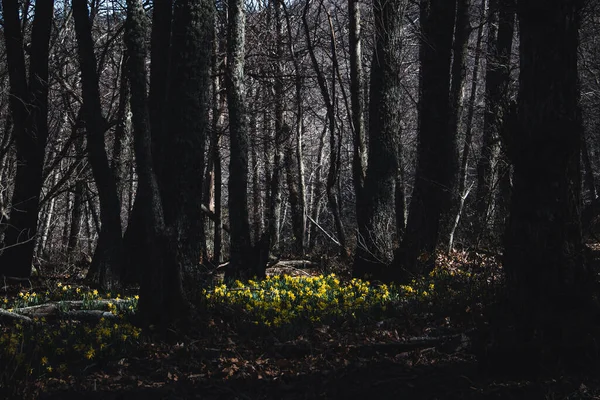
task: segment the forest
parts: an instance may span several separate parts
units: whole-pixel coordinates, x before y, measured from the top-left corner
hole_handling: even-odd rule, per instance
[[[37,399],[196,399],[410,398],[417,399],[600,399],[600,197],[600,1],[584,0],[0,0],[0,399]]]

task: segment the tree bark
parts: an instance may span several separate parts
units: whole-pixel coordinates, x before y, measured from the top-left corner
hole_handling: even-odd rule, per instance
[[[125,147],[130,128],[129,125],[130,95],[129,84],[127,77],[126,65],[129,59],[126,50],[122,56],[120,68],[119,91],[119,98],[116,117],[117,121],[115,132],[114,143],[113,147],[111,168],[115,179],[120,206],[123,204],[123,194],[125,187],[124,179],[126,174],[125,163]]]
[[[517,11],[520,29],[520,63],[519,94],[516,118],[505,132],[508,155],[514,167],[510,215],[505,238],[504,267],[510,299],[515,318],[518,351],[524,359],[520,364],[539,371],[542,365],[554,365],[561,361],[583,357],[579,350],[589,351],[594,342],[592,325],[597,319],[597,307],[592,305],[594,278],[587,264],[581,231],[580,211],[581,207],[580,190],[580,154],[583,131],[579,101],[578,74],[578,43],[583,1],[547,0],[518,1]],[[589,314],[592,308],[596,314]]]
[[[126,43],[129,56],[128,69],[132,95],[131,99],[134,133],[134,147],[138,177],[139,209],[144,222],[143,249],[149,255],[141,281],[139,308],[139,316],[143,326],[156,325],[163,334],[168,327],[182,315],[184,301],[180,271],[175,252],[176,246],[174,242],[173,232],[168,233],[165,223],[160,192],[152,158],[152,146],[150,120],[146,91],[146,82],[145,13],[141,0],[127,0]],[[194,19],[191,11],[189,16]]]
[[[453,250],[455,235],[461,219],[466,199],[470,191],[471,187],[467,189],[468,169],[468,164],[473,138],[473,122],[475,111],[475,101],[477,97],[477,90],[483,34],[483,24],[480,24],[477,35],[473,73],[471,81],[471,87],[470,96],[467,109],[467,115],[465,125],[465,133],[462,151],[460,158],[460,166],[458,174],[458,182],[457,193],[459,196],[458,202],[455,206],[455,217],[451,229],[449,237],[448,250],[449,254]],[[481,4],[480,20],[484,21],[486,6],[486,0],[483,0]]]
[[[331,94],[323,72],[319,66],[310,32],[307,16],[310,6],[310,0],[306,0],[302,16],[304,31],[306,37],[308,50],[314,72],[315,72],[319,89],[327,110],[327,120],[330,137],[330,160],[326,183],[326,188],[328,203],[331,210],[338,239],[340,250],[340,256],[347,259],[346,237],[340,211],[339,196],[337,185],[339,179],[341,138],[338,137],[335,108],[336,95],[335,94],[336,72],[338,67],[337,62],[337,54],[335,36],[330,38],[332,54],[332,69]]]
[[[442,218],[450,212],[451,202],[451,190],[457,167],[455,137],[448,132],[448,123],[451,110],[449,103],[451,51],[456,2],[444,0],[421,0],[421,41],[419,55],[421,66],[420,76],[419,123],[416,175],[405,237],[394,258],[396,279],[405,280],[428,273],[434,267],[436,247]]]
[[[229,116],[230,146],[229,196],[230,238],[230,264],[226,272],[227,278],[248,278],[254,276],[260,277],[264,276],[266,266],[252,259],[251,254],[249,217],[247,192],[248,178],[248,125],[246,111],[245,75],[244,71],[245,45],[245,5],[243,0],[228,0],[228,35],[226,81]]]
[[[213,32],[213,51],[212,58],[213,88],[212,92],[213,96],[212,125],[212,141],[214,145],[212,149],[212,155],[214,172],[214,212],[216,217],[214,221],[213,254],[213,261],[216,265],[220,264],[222,258],[221,254],[222,240],[222,172],[220,140],[222,135],[224,118],[223,114],[225,106],[225,97],[222,91],[222,79],[220,75],[223,62],[218,59],[225,48],[223,41],[219,36],[219,32],[218,15],[215,15],[215,26]]]
[[[50,0],[36,3],[32,30],[29,83],[27,83],[23,39],[19,17],[19,6],[17,0],[3,0],[4,31],[10,87],[10,105],[17,150],[17,170],[11,204],[10,220],[4,234],[4,250],[0,259],[0,275],[27,278],[31,273],[31,264],[35,248],[35,241],[38,225],[39,199],[43,183],[43,168],[46,144],[48,136],[48,71],[49,43],[53,16],[54,2]]]
[[[383,268],[393,260],[393,226],[395,211],[395,189],[398,166],[402,111],[399,106],[402,100],[401,71],[402,29],[406,2],[402,0],[388,1],[376,0],[374,4],[375,28],[375,49],[372,57],[370,105],[369,110],[369,156],[363,194],[359,200],[357,219],[358,226],[357,249],[352,273],[359,278],[368,274],[381,275]]]
[[[450,92],[450,112],[448,126],[448,132],[455,144],[452,155],[454,157],[456,165],[459,165],[459,160],[461,156],[458,148],[459,136],[461,132],[464,98],[463,93],[467,71],[466,60],[470,35],[472,31],[469,12],[470,0],[456,0],[457,4],[456,7],[455,28],[452,55]],[[461,178],[458,167],[456,170],[452,180],[451,195],[451,211],[446,215],[442,216],[442,230],[440,234],[442,240],[449,240],[453,233],[453,229],[461,202],[463,191],[460,190]]]
[[[304,212],[303,203],[301,199],[299,169],[295,147],[292,140],[286,146],[284,163],[285,163],[287,183],[289,194],[289,198],[291,209],[291,217],[293,237],[294,247],[294,255],[302,256],[304,252]]]
[[[155,0],[153,5],[150,58],[150,80],[148,100],[148,107],[150,115],[150,123],[152,147],[152,156],[153,168],[162,197],[164,193],[164,152],[169,139],[166,131],[167,103],[167,93],[169,77],[170,48],[173,11],[173,0]],[[138,191],[135,195],[126,231],[124,235],[125,259],[129,268],[125,271],[124,278],[125,283],[131,284],[139,282],[143,272],[140,268],[149,262],[147,259],[149,255],[143,250],[145,246],[141,239],[146,228],[139,202],[143,201]]]
[[[355,190],[356,199],[360,199],[367,169],[367,153],[364,112],[365,108],[365,102],[363,92],[364,80],[362,64],[362,48],[360,4],[355,0],[348,0],[349,26],[349,44],[350,66],[350,86],[352,110],[352,128],[354,134],[353,145],[353,175]],[[361,214],[361,210],[357,208],[357,215]]]
[[[73,0],[73,11],[78,48],[78,56],[82,75],[83,111],[87,135],[87,151],[93,174],[97,187],[100,203],[101,230],[90,270],[92,278],[96,281],[96,276],[101,287],[106,290],[111,290],[120,286],[120,277],[122,270],[122,236],[120,213],[120,205],[117,193],[116,183],[109,164],[105,147],[104,134],[107,127],[107,123],[102,115],[96,59],[94,52],[94,45],[86,0]]]
[[[205,142],[210,130],[208,115],[210,102],[213,11],[207,0],[184,0],[175,3],[173,22],[168,101],[168,142],[163,149],[165,157],[162,167],[165,180],[161,182],[163,206],[166,226],[173,229],[175,243],[177,243],[177,260],[180,267],[185,274],[196,271],[202,255],[201,240],[204,230],[204,214],[202,210]]]
[[[582,140],[582,151],[581,149],[584,172],[584,189],[587,191],[590,202],[595,202],[598,197],[593,168],[590,156],[589,147],[585,136]]]
[[[490,224],[498,213],[495,193],[500,185],[500,172],[501,150],[500,133],[503,126],[509,102],[509,92],[511,63],[510,62],[513,41],[515,20],[515,0],[490,0],[489,7],[487,42],[485,90],[485,105],[482,148],[477,167],[477,185],[476,200],[478,220],[476,228],[480,235],[488,231]]]
[[[164,162],[164,150],[168,140],[168,133],[166,129],[166,112],[169,71],[170,51],[173,11],[173,0],[153,0],[154,8],[152,16],[150,81],[148,105],[150,114],[151,133],[153,161],[156,175],[160,186],[165,179],[162,174]],[[165,188],[160,187],[162,194]]]
[[[283,56],[282,25],[281,10],[281,0],[274,0],[273,4],[275,24],[275,60],[273,63],[274,83],[273,81],[274,96],[273,100],[274,106],[274,119],[275,130],[272,169],[269,183],[269,193],[267,215],[267,230],[269,237],[268,251],[277,251],[279,244],[279,239],[282,203],[281,187],[284,156],[284,147],[290,130],[285,124],[284,117],[285,97],[283,85],[283,68],[282,70]]]

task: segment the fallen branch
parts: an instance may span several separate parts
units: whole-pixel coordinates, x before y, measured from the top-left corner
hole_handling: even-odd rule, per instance
[[[337,245],[337,246],[342,247],[342,246],[338,240],[330,234],[313,219],[309,216],[307,214],[307,218],[320,230],[332,241]]]

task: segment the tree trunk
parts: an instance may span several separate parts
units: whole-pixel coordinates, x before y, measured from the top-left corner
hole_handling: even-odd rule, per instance
[[[448,126],[448,132],[455,144],[452,155],[454,157],[456,165],[459,165],[460,154],[458,149],[459,135],[461,131],[464,97],[463,92],[467,70],[466,62],[469,40],[472,29],[471,29],[469,10],[470,0],[456,0],[457,3],[456,10],[454,40],[453,42],[450,91],[450,112]],[[442,216],[442,230],[440,234],[442,240],[447,240],[452,236],[453,228],[461,203],[462,192],[459,188],[461,184],[461,177],[459,173],[459,168],[455,168],[455,174],[452,178],[451,197],[451,208],[450,213]]]
[[[399,156],[398,152],[401,128],[401,117],[402,111],[399,106],[402,100],[401,69],[402,29],[406,2],[402,0],[388,1],[376,0],[374,4],[375,28],[375,49],[373,54],[371,70],[371,86],[369,116],[369,156],[363,194],[359,200],[357,220],[358,224],[358,232],[356,254],[352,273],[359,278],[367,274],[381,275],[383,268],[392,261],[393,253],[393,224],[395,212],[395,188]]]
[[[109,164],[105,147],[104,134],[108,126],[102,114],[96,59],[94,52],[94,42],[92,36],[92,29],[86,0],[73,0],[73,12],[78,48],[78,55],[81,71],[84,117],[87,135],[87,151],[93,174],[97,187],[100,203],[101,230],[90,271],[94,280],[97,273],[99,285],[106,290],[111,290],[119,286],[123,260],[122,235],[120,213],[120,206],[115,179]]]
[[[313,250],[316,242],[317,223],[319,222],[321,207],[321,201],[323,189],[322,177],[323,173],[323,163],[325,147],[325,138],[327,129],[325,126],[320,138],[317,156],[316,170],[314,173],[313,189],[311,192],[311,198],[308,208],[312,211],[310,216],[313,222],[309,224],[308,235],[308,246],[309,250]]]
[[[445,0],[421,0],[421,42],[419,54],[420,62],[419,133],[415,181],[405,236],[402,244],[396,253],[394,263],[399,279],[404,280],[427,273],[434,267],[436,247],[442,218],[450,212],[451,202],[451,190],[457,167],[455,137],[448,132],[448,123],[451,111],[449,106],[450,72],[452,41],[456,3]]]
[[[159,187],[153,167],[151,131],[146,92],[146,83],[145,14],[141,0],[127,0],[126,42],[129,59],[128,66],[132,97],[131,101],[134,131],[134,147],[138,177],[139,211],[144,221],[143,250],[149,255],[146,260],[145,272],[142,276],[140,291],[139,316],[143,326],[156,325],[164,335],[167,328],[182,315],[184,301],[180,271],[175,253],[176,246],[174,232],[168,233],[165,224]],[[193,10],[187,7],[188,14],[193,21]]]
[[[511,68],[510,60],[513,41],[515,20],[515,0],[490,0],[489,5],[487,44],[485,90],[485,105],[482,148],[477,167],[477,185],[476,200],[478,220],[476,229],[480,235],[489,230],[490,222],[495,220],[496,208],[495,193],[500,185],[500,171],[501,152],[500,133],[503,127],[509,101],[510,72]]]
[[[274,119],[275,131],[273,155],[272,171],[269,184],[269,193],[267,215],[267,230],[269,237],[268,252],[272,250],[277,251],[279,244],[279,238],[281,215],[282,201],[281,188],[284,154],[284,145],[289,134],[289,128],[285,125],[284,116],[284,96],[282,63],[283,53],[281,10],[281,0],[275,0],[273,3],[276,35],[275,36],[275,60],[273,64],[274,76]]]
[[[165,189],[163,183],[166,179],[163,172],[164,168],[164,152],[168,142],[168,135],[166,131],[167,103],[167,90],[169,74],[169,57],[171,37],[173,6],[173,0],[154,0],[153,4],[154,8],[152,16],[150,82],[148,101],[152,147],[152,156],[153,168],[162,198]],[[147,259],[149,255],[143,250],[145,245],[142,241],[142,236],[147,228],[139,204],[142,200],[138,190],[135,195],[126,231],[124,235],[125,259],[129,268],[124,272],[124,281],[129,284],[138,283],[143,273],[141,267],[149,262]],[[134,193],[132,180],[131,193]]]
[[[306,223],[307,225],[306,212],[306,188],[304,178],[303,139],[305,127],[304,120],[303,86],[304,78],[301,71],[299,58],[295,49],[290,16],[284,2],[282,2],[282,7],[285,15],[288,44],[296,75],[295,80],[296,123],[295,150],[294,154],[297,170],[291,172],[297,174],[298,178],[297,182],[298,186],[298,199],[297,212],[301,214],[302,218],[301,222],[302,226],[294,229],[301,230],[302,234],[302,239],[296,237],[296,246],[302,250],[301,254],[304,254],[307,234]],[[290,143],[293,149],[295,147]]]
[[[213,262],[218,265],[221,261],[222,233],[222,171],[220,141],[222,133],[224,118],[223,113],[225,106],[225,97],[221,91],[222,85],[222,78],[219,76],[222,71],[222,62],[218,59],[225,46],[219,35],[217,21],[219,16],[215,14],[215,25],[213,33],[213,52],[212,59],[213,85],[212,138],[214,145],[212,149],[212,153],[214,173],[214,211],[216,218],[214,222],[213,257]]]
[[[265,275],[265,266],[253,260],[251,256],[250,233],[247,192],[248,178],[248,125],[246,111],[244,63],[245,53],[245,5],[243,0],[228,0],[228,35],[226,81],[229,116],[230,150],[229,193],[230,243],[230,264],[226,272],[227,278],[248,278],[254,276],[261,277]]]
[[[301,199],[299,170],[295,148],[292,141],[289,142],[286,147],[285,159],[286,175],[289,194],[289,198],[291,209],[291,217],[293,237],[294,247],[294,254],[301,256],[304,254],[304,220],[303,205]]]
[[[202,209],[205,142],[210,130],[208,116],[210,101],[213,15],[212,7],[207,0],[184,0],[176,3],[174,9],[168,101],[168,142],[163,149],[165,157],[162,166],[164,179],[161,183],[165,222],[175,235],[173,239],[177,245],[177,261],[185,274],[196,271],[202,255],[201,240],[204,230],[204,214]]]
[[[353,145],[353,175],[356,199],[360,199],[366,173],[367,169],[367,153],[365,127],[364,113],[365,105],[363,90],[364,81],[362,63],[362,48],[360,4],[355,0],[348,0],[349,26],[349,44],[350,66],[350,86],[352,109],[352,128],[354,134]],[[357,215],[360,215],[361,210],[357,207]]]
[[[12,197],[10,217],[8,227],[4,233],[4,249],[0,258],[0,275],[26,278],[30,276],[38,224],[39,199],[43,183],[43,168],[48,129],[48,71],[49,43],[53,16],[54,2],[50,0],[36,3],[32,29],[29,84],[27,83],[22,31],[19,19],[19,6],[17,0],[2,0],[5,39],[10,86],[10,105],[17,151],[17,170]]]
[[[580,361],[596,345],[592,325],[597,319],[597,309],[592,304],[593,287],[595,280],[587,264],[581,231],[580,210],[580,154],[583,131],[579,101],[577,53],[583,1],[561,0],[524,0],[518,2],[517,10],[520,27],[520,70],[517,115],[505,137],[508,155],[514,167],[510,215],[505,238],[504,266],[509,294],[516,325],[516,350],[523,359],[515,361],[535,371],[542,367],[572,360]]]
[[[126,65],[129,59],[126,50],[122,56],[120,69],[119,90],[119,99],[116,118],[117,120],[112,156],[111,168],[115,179],[120,206],[123,204],[124,180],[126,172],[124,167],[125,163],[125,155],[124,148],[127,141],[129,130],[129,118],[130,102],[129,83],[127,77]]]
[[[590,156],[588,144],[585,136],[582,140],[582,151],[581,149],[584,171],[584,187],[588,194],[589,202],[595,202],[597,198],[597,191],[595,181],[593,168]]]
[[[471,83],[471,91],[467,109],[467,116],[465,126],[465,134],[462,152],[460,158],[460,167],[458,175],[458,181],[457,194],[459,195],[458,204],[455,204],[456,214],[451,229],[449,237],[448,252],[453,250],[455,236],[463,211],[466,199],[470,191],[471,187],[467,189],[468,169],[468,164],[473,138],[473,122],[475,110],[475,101],[477,97],[477,89],[483,33],[483,24],[480,24],[478,29],[473,72]],[[480,20],[483,21],[485,16],[486,0],[483,0],[481,4]]]
[[[151,40],[151,53],[149,99],[148,98],[150,117],[153,162],[162,196],[164,188],[160,187],[165,179],[162,174],[164,162],[164,150],[169,139],[166,127],[167,91],[169,79],[169,69],[173,8],[173,0],[153,0],[153,6]]]
[[[327,120],[330,137],[330,161],[326,184],[326,188],[328,203],[332,214],[340,248],[340,257],[347,258],[346,238],[343,223],[341,217],[337,186],[341,159],[340,156],[341,138],[338,138],[336,119],[335,105],[336,97],[335,93],[336,73],[338,67],[337,62],[337,55],[335,36],[330,38],[332,54],[332,71],[331,94],[323,72],[319,66],[312,40],[310,34],[310,30],[307,18],[310,5],[310,0],[306,0],[302,17],[305,36],[312,66],[316,76],[319,89],[327,110]]]

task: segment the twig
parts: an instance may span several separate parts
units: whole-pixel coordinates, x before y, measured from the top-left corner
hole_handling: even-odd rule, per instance
[[[307,214],[307,218],[320,230],[332,241],[338,246],[341,247],[341,245],[339,241],[330,234],[322,227],[312,218],[308,215]]]

